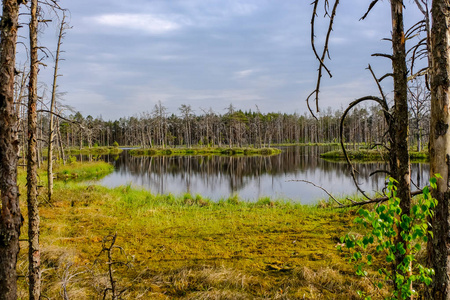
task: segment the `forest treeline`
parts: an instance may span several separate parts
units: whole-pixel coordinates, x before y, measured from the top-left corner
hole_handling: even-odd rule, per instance
[[[225,113],[221,114],[210,109],[196,113],[190,105],[181,105],[177,113],[169,113],[165,106],[160,102],[149,112],[144,112],[140,115],[105,121],[100,117],[84,116],[79,112],[69,114],[65,120],[60,120],[57,132],[60,147],[84,147],[121,145],[136,146],[147,148],[155,147],[200,146],[242,146],[269,147],[273,144],[294,143],[333,143],[339,141],[339,131],[343,109],[334,110],[329,108],[320,114],[316,120],[311,114],[263,113],[256,111],[243,111],[236,108],[231,104],[225,109]],[[346,118],[344,124],[344,138],[347,143],[366,143],[373,146],[385,138],[387,126],[382,113],[376,106],[354,108]],[[429,129],[429,95],[420,95],[424,89],[419,85],[415,91],[410,90],[410,146],[419,151],[428,143]],[[41,115],[41,134],[45,136],[47,129],[46,115]]]

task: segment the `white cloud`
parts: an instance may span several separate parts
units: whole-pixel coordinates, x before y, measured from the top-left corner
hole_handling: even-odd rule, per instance
[[[257,71],[253,69],[246,69],[248,70],[244,70],[236,72],[235,73],[234,77],[239,79],[241,78],[245,78],[255,73]]]
[[[93,17],[94,22],[98,24],[118,28],[134,30],[144,32],[151,34],[161,34],[177,30],[182,27],[181,21],[170,20],[170,18],[149,14],[105,14],[99,16]]]

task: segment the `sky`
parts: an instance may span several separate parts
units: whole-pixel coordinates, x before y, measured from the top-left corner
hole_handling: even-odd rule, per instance
[[[304,114],[307,110],[305,99],[315,88],[318,64],[312,51],[310,41],[311,1],[303,0],[107,0],[59,0],[60,6],[68,9],[71,29],[67,30],[62,47],[63,52],[59,71],[62,76],[58,78],[58,90],[61,94],[61,102],[86,116],[101,117],[105,120],[114,120],[123,117],[137,116],[152,111],[159,100],[169,113],[180,114],[178,108],[183,104],[189,104],[197,115],[211,109],[222,115],[231,104],[237,109],[267,112],[295,113]],[[390,52],[390,44],[382,39],[390,36],[390,3],[386,0],[378,3],[366,20],[359,21],[371,1],[343,0],[338,8],[330,45],[331,60],[326,63],[333,75],[331,79],[324,73],[320,97],[320,107],[324,112],[329,107],[337,109],[345,106],[354,99],[371,94],[377,95],[377,88],[367,69],[369,62],[379,77],[391,71],[388,59],[371,57],[372,52]],[[39,39],[41,45],[55,52],[58,24],[56,20],[42,30]],[[50,90],[53,69],[51,56],[44,61],[47,67],[41,66],[39,81]],[[315,39],[320,50],[326,33],[326,21],[319,13]],[[406,15],[407,27],[421,18],[412,1],[407,0]],[[23,47],[19,46],[18,64],[26,63]],[[387,80],[382,84],[388,96],[392,94],[391,83]],[[51,97],[47,90],[43,99]],[[26,16],[22,16],[22,22],[26,22]],[[46,11],[48,18],[53,15]]]

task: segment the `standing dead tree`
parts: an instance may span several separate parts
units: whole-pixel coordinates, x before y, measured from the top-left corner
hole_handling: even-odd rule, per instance
[[[39,66],[38,55],[37,35],[38,27],[38,0],[31,0],[31,19],[29,24],[30,46],[30,69],[28,89],[28,138],[27,161],[27,192],[28,214],[28,251],[29,269],[28,273],[29,285],[29,299],[40,299],[41,282],[40,261],[39,234],[40,222],[38,206],[37,173],[37,102],[38,98],[37,93],[37,79]]]
[[[18,24],[19,6],[23,2],[19,0],[2,0],[2,14],[0,30],[0,186],[1,204],[0,227],[0,298],[8,300],[17,298],[17,278],[16,267],[17,257],[19,250],[19,236],[22,223],[22,218],[19,205],[19,193],[17,183],[18,147],[19,144],[17,132],[17,117],[14,106],[14,88],[16,47]]]
[[[55,61],[53,78],[51,99],[49,117],[49,125],[48,148],[48,163],[47,168],[48,190],[48,200],[50,203],[53,193],[53,143],[55,127],[54,124],[54,112],[56,100],[57,78],[62,75],[58,75],[58,68],[59,64],[62,40],[65,34],[64,31],[67,25],[65,21],[66,16],[63,11],[63,16],[60,24]]]

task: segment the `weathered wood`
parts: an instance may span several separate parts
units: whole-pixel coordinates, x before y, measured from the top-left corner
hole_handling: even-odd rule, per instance
[[[40,260],[39,235],[40,221],[38,206],[37,175],[37,100],[37,80],[39,64],[38,57],[37,35],[38,25],[37,13],[38,9],[38,0],[31,0],[31,19],[29,25],[30,47],[30,71],[28,89],[28,140],[27,163],[27,192],[28,214],[28,258],[29,266],[28,270],[29,290],[29,300],[36,300],[40,298],[41,283]]]

